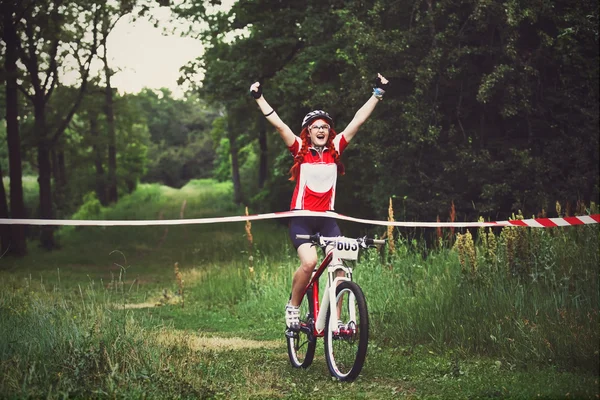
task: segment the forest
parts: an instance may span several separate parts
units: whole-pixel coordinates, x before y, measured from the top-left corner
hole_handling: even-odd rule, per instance
[[[4,89],[0,96],[6,122],[0,126],[0,205],[0,218],[68,219],[86,203],[114,204],[142,181],[180,188],[192,179],[212,178],[233,183],[233,201],[256,212],[287,211],[294,183],[288,182],[291,159],[279,137],[260,112],[247,90],[252,83],[260,80],[266,97],[281,117],[298,134],[303,115],[316,108],[329,111],[339,132],[371,94],[378,71],[391,81],[383,100],[342,157],[347,171],[338,184],[336,211],[358,217],[385,219],[390,199],[394,202],[397,220],[415,221],[456,220],[467,221],[508,219],[511,215],[556,216],[555,203],[561,202],[563,215],[573,215],[599,203],[599,103],[598,3],[594,1],[548,0],[422,0],[325,1],[238,0],[227,11],[213,11],[220,1],[182,0],[3,0],[1,4],[1,77]],[[150,18],[152,9],[169,6],[174,19],[191,27],[179,34],[193,37],[206,48],[203,56],[181,67],[180,81],[190,88],[182,99],[165,89],[123,94],[110,83],[116,73],[107,56],[107,37],[121,18]],[[28,239],[49,250],[58,246],[54,226],[32,227],[1,225],[2,254],[26,255]],[[60,80],[66,66],[78,74],[77,84],[67,85]],[[34,199],[24,195],[23,184],[34,179],[39,193]],[[93,62],[101,65],[99,74],[90,69]]]

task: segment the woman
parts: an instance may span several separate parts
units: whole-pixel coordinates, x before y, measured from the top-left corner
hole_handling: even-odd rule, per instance
[[[334,209],[335,193],[337,175],[345,173],[340,157],[349,142],[353,139],[359,128],[368,118],[385,93],[388,82],[382,75],[378,74],[373,94],[357,112],[346,128],[339,135],[333,128],[333,120],[326,111],[318,110],[307,113],[302,122],[300,136],[296,136],[290,128],[284,123],[262,95],[262,88],[259,81],[250,86],[250,92],[268,121],[275,127],[294,158],[294,163],[290,171],[292,181],[296,180],[296,186],[292,197],[291,210],[329,211]],[[286,325],[288,329],[299,329],[299,308],[304,290],[317,263],[317,250],[308,240],[296,240],[296,234],[314,234],[318,232],[322,235],[330,237],[342,236],[335,219],[323,217],[292,217],[290,225],[290,236],[299,256],[300,264],[293,277],[291,298],[286,306]]]

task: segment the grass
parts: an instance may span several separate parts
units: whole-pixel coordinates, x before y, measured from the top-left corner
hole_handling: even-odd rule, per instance
[[[156,227],[126,227],[63,229],[57,234],[62,248],[49,254],[30,244],[27,258],[0,258],[0,398],[232,398],[247,399],[280,398],[507,398],[598,398],[598,227],[574,227],[527,240],[539,247],[526,249],[528,253],[507,253],[511,242],[499,240],[494,259],[488,259],[489,243],[475,242],[477,269],[464,262],[461,251],[444,246],[426,257],[399,239],[393,257],[372,250],[363,256],[354,275],[366,293],[371,319],[371,337],[367,363],[356,382],[347,385],[330,379],[320,342],[314,364],[305,371],[290,368],[283,337],[282,309],[288,294],[296,257],[288,242],[285,225],[270,221],[255,221],[252,225],[254,260],[250,271],[244,223]],[[178,219],[185,201],[184,218],[218,215],[241,215],[244,211],[230,203],[231,186],[210,181],[193,181],[179,191],[155,185],[144,185],[111,209],[98,208],[91,199],[79,216],[94,219]],[[175,262],[181,272],[180,281],[175,277]],[[520,265],[507,262],[508,254],[513,261],[521,258]],[[525,274],[516,274],[515,265],[521,266]]]
[[[375,259],[369,270],[377,273],[362,277],[361,283],[367,294],[381,289],[381,279],[386,280],[385,295],[373,296],[370,300],[377,335],[386,337],[390,344],[415,343],[427,343],[438,351],[451,346],[467,354],[483,354],[499,358],[525,368],[528,364],[553,364],[558,360],[561,368],[581,368],[598,372],[598,291],[597,272],[583,270],[579,280],[575,274],[570,275],[571,281],[567,285],[560,278],[551,282],[524,280],[508,276],[504,271],[484,272],[475,279],[462,273],[456,252],[440,251],[423,260],[420,255],[405,256],[386,267]]]

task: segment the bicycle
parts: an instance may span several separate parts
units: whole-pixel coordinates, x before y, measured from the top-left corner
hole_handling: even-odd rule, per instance
[[[286,339],[289,358],[292,366],[296,368],[308,368],[314,359],[317,338],[323,337],[327,364],[331,375],[341,381],[352,381],[358,376],[362,369],[367,354],[369,322],[366,300],[360,286],[352,280],[352,265],[347,261],[356,261],[360,250],[379,244],[385,244],[385,240],[379,240],[365,237],[355,239],[343,237],[324,237],[316,235],[295,235],[300,239],[309,239],[313,244],[327,249],[325,258],[313,272],[309,283],[305,289],[300,307],[300,325],[298,330],[286,329]],[[328,280],[321,300],[319,303],[319,279],[326,268],[328,272]],[[331,310],[337,310],[338,318],[331,317]]]

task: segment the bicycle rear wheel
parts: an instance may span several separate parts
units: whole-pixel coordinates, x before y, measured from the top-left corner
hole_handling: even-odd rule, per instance
[[[300,307],[300,331],[294,331],[286,330],[286,339],[289,359],[292,366],[296,368],[306,368],[310,366],[314,358],[316,343],[316,338],[313,334],[314,318],[314,309],[312,299],[312,289],[308,289],[306,294],[303,298]]]
[[[330,372],[333,376],[342,381],[352,381],[358,376],[362,369],[367,353],[369,323],[366,302],[363,292],[356,283],[349,281],[343,281],[336,289],[336,304],[341,304],[341,310],[339,318],[340,324],[337,330],[331,332],[329,321],[332,316],[332,310],[328,310],[326,319],[325,352],[327,364]],[[338,310],[333,310],[334,319]]]

